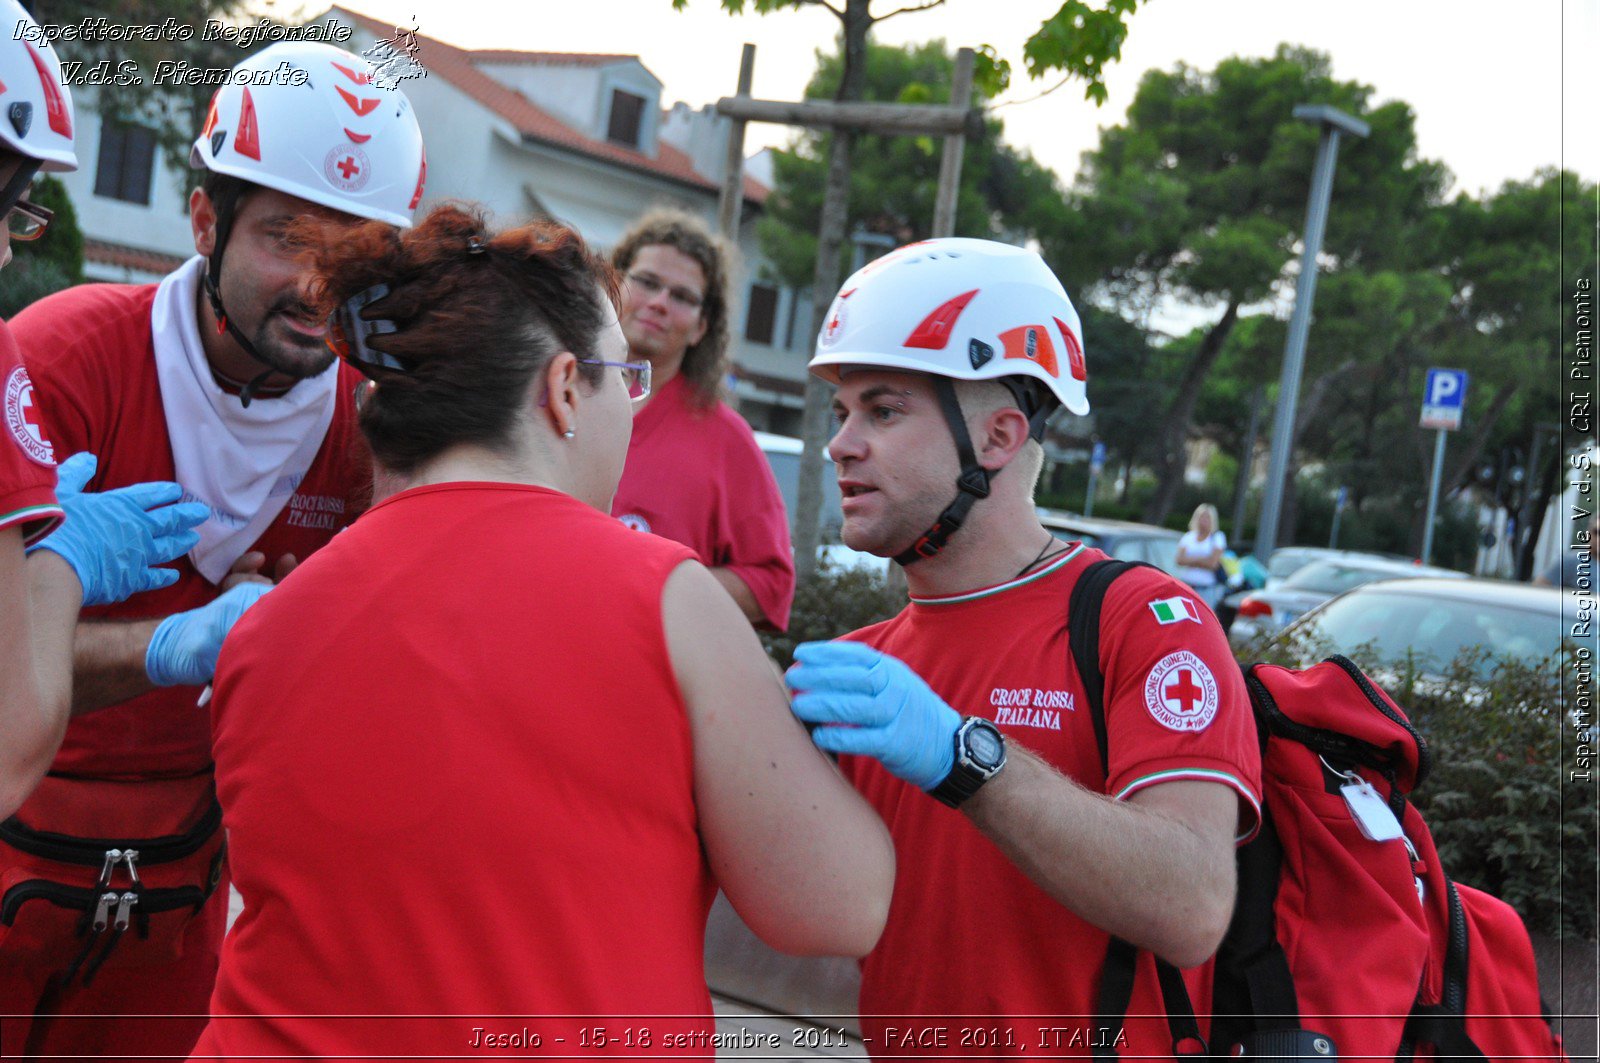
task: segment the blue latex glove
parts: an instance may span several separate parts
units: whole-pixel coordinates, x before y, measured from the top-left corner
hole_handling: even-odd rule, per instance
[[[201,685],[211,682],[223,641],[236,622],[253,604],[272,589],[270,585],[259,583],[246,583],[234,587],[205,606],[168,617],[158,626],[148,646],[145,661],[147,676],[156,686]]]
[[[57,552],[72,567],[82,586],[85,606],[117,603],[137,593],[169,586],[180,578],[176,570],[157,567],[182,556],[200,541],[193,528],[210,517],[209,508],[198,502],[179,502],[183,489],[173,482],[148,482],[99,493],[82,492],[97,469],[97,457],[88,453],[77,453],[59,464],[56,495],[67,517],[56,531],[31,548]]]
[[[796,695],[792,702],[792,712],[806,723],[819,725],[811,733],[817,747],[835,753],[865,754],[879,760],[890,773],[926,791],[938,785],[953,769],[954,736],[963,719],[902,662],[856,641],[806,642],[795,650],[796,663],[785,676]]]

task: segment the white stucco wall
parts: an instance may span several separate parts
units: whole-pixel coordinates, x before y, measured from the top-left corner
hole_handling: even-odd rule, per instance
[[[641,121],[639,149],[646,154],[654,154],[659,122],[658,115],[662,84],[637,60],[625,60],[603,66],[573,65],[558,63],[481,63],[477,68],[502,84],[514,89],[548,112],[589,137],[604,141],[608,132],[613,89],[621,89],[645,100]]]
[[[149,205],[141,205],[94,194],[102,122],[96,110],[92,90],[77,88],[73,94],[77,121],[76,142],[79,170],[59,175],[77,211],[80,228],[88,238],[186,257],[194,253],[183,187],[185,175],[169,168],[158,146],[155,153],[155,166],[151,181]]]

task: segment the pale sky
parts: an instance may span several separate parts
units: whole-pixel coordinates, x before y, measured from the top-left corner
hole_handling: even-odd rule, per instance
[[[1070,181],[1082,152],[1095,146],[1099,127],[1120,122],[1143,71],[1184,63],[1206,70],[1230,55],[1265,56],[1281,42],[1303,44],[1331,54],[1335,77],[1373,85],[1375,103],[1402,98],[1416,112],[1420,154],[1444,162],[1458,178],[1454,190],[1477,192],[1530,176],[1540,167],[1565,165],[1591,181],[1600,180],[1600,62],[1600,0],[1534,0],[1515,6],[1503,0],[1322,0],[1147,0],[1133,18],[1121,61],[1108,72],[1109,100],[1099,109],[1083,99],[1082,84],[1069,83],[1043,98],[1000,109],[1006,136]],[[691,0],[685,13],[673,13],[669,0],[350,0],[344,6],[387,21],[417,26],[423,33],[463,47],[636,54],[664,84],[663,105],[679,100],[698,106],[735,91],[742,43],[757,45],[753,95],[770,99],[797,99],[814,69],[816,49],[832,50],[837,21],[820,8],[730,17],[716,0]],[[1013,88],[1000,102],[1033,98],[1058,80],[1031,81],[1022,70],[1021,44],[1060,0],[950,0],[940,8],[893,18],[875,27],[875,39],[892,44],[944,38],[950,46],[992,44],[1013,63]],[[748,150],[785,143],[791,134],[783,127],[752,124],[746,139]],[[327,2],[268,0],[265,9],[283,17],[326,10]],[[874,11],[891,10],[914,0],[875,0]]]

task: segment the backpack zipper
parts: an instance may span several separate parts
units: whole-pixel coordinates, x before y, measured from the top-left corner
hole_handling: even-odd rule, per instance
[[[195,885],[169,888],[145,888],[138,891],[95,890],[91,888],[67,886],[47,880],[37,879],[22,882],[7,890],[0,901],[0,924],[12,926],[21,906],[31,900],[40,899],[47,900],[58,907],[94,913],[93,920],[102,930],[110,918],[110,906],[119,904],[125,896],[134,895],[138,901],[128,901],[128,908],[137,903],[141,914],[156,914],[188,906],[202,907],[206,899],[205,891]]]
[[[190,855],[202,848],[221,825],[222,813],[220,805],[215,800],[200,821],[186,833],[131,841],[138,848],[131,850],[121,849],[129,840],[79,838],[54,832],[33,830],[15,817],[0,822],[0,840],[22,852],[63,863],[92,866],[105,861],[114,863],[111,852],[122,854],[115,859],[124,859],[130,850],[136,859],[142,859],[146,865],[170,862]]]

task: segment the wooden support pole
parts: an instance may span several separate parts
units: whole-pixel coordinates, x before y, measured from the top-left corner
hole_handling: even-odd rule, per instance
[[[730,124],[723,182],[719,200],[719,232],[730,242],[737,246],[739,221],[743,196],[743,155],[746,126],[745,119],[735,118]],[[747,99],[752,86],[755,44],[745,43],[742,50],[737,99]]]
[[[981,116],[973,108],[953,105],[932,105],[810,100],[799,102],[761,100],[736,96],[721,98],[716,105],[718,113],[736,120],[765,122],[805,127],[885,134],[933,135],[954,135],[972,130],[973,125],[981,122]]]
[[[945,136],[931,235],[935,238],[954,236],[961,173],[966,137],[965,126],[962,132]],[[975,64],[975,54],[972,48],[960,48],[957,54],[951,93],[951,104],[965,112],[970,108]]]

